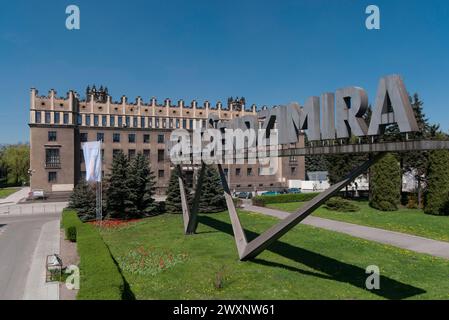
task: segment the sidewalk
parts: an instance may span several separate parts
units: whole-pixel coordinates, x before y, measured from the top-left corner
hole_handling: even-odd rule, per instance
[[[47,255],[55,254],[59,254],[60,248],[60,221],[58,219],[46,223],[42,228],[40,236],[36,247],[34,253],[27,279],[25,287],[25,293],[23,299],[26,300],[59,300],[59,282],[54,282],[46,283],[46,261]]]
[[[23,188],[3,199],[0,199],[0,205],[9,204],[16,204],[22,199],[27,197],[29,192],[30,192],[30,188],[28,187],[23,187]]]
[[[368,240],[390,245],[417,252],[431,255],[442,258],[449,259],[449,242],[438,241],[422,237],[371,227],[369,227],[317,217],[309,216],[300,223],[312,226],[343,233],[356,237]],[[275,217],[282,219],[291,214],[287,212],[263,207],[249,205],[244,205],[245,210],[259,213]]]

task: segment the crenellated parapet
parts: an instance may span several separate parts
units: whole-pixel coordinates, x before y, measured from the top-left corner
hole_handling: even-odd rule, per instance
[[[166,98],[159,103],[156,97],[152,97],[146,101],[140,96],[130,100],[126,95],[122,95],[118,101],[114,101],[108,93],[108,89],[101,87],[97,90],[94,85],[92,88],[88,87],[86,91],[86,98],[80,99],[79,94],[72,90],[68,91],[65,97],[59,97],[54,89],[50,90],[47,95],[40,95],[37,89],[31,88],[30,111],[30,123],[34,123],[40,120],[42,124],[49,119],[48,113],[50,113],[50,121],[52,122],[64,118],[64,119],[71,118],[65,124],[84,124],[89,123],[93,118],[97,124],[99,117],[107,116],[109,118],[104,122],[108,124],[113,122],[112,118],[117,117],[151,117],[170,118],[182,120],[181,118],[192,119],[207,119],[210,113],[218,113],[219,117],[223,119],[230,119],[248,114],[255,114],[258,108],[254,104],[249,107],[245,107],[245,98],[229,99],[225,106],[221,101],[212,104],[208,99],[200,103],[195,99],[189,102],[180,99],[175,102],[169,98]]]

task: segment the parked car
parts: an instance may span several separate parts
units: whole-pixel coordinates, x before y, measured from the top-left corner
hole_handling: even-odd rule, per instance
[[[252,197],[252,193],[250,192],[237,192],[235,196],[238,198],[243,199],[251,199]]]
[[[296,194],[301,193],[301,189],[299,188],[290,188],[286,191],[288,191],[288,193],[292,194]]]
[[[264,196],[275,195],[281,194],[279,192],[275,191],[268,191],[261,194]]]

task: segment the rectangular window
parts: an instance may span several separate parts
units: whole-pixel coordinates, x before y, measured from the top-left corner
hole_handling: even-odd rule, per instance
[[[292,167],[290,168],[291,170],[291,175],[295,175],[296,173],[296,167]]]
[[[99,126],[99,120],[98,115],[94,115],[94,126]]]
[[[48,172],[48,182],[51,183],[55,183],[57,180],[57,172]]]
[[[206,128],[206,120],[202,120],[202,128]]]
[[[69,115],[68,113],[64,113],[63,116],[63,123],[65,124],[69,124]]]
[[[91,120],[90,115],[86,115],[85,118],[85,122],[86,126],[90,126],[90,118]]]
[[[131,159],[135,157],[136,151],[135,149],[129,149],[128,152],[128,158]]]
[[[35,122],[37,123],[41,123],[41,113],[40,111],[36,111],[35,114]]]
[[[113,158],[119,153],[120,153],[121,150],[119,149],[113,149]]]
[[[252,168],[247,168],[247,176],[252,176],[253,174]]]
[[[82,125],[82,116],[83,115],[79,114],[77,116],[77,125]]]
[[[148,123],[148,127],[151,128],[152,128],[153,122],[153,118],[147,118]]]
[[[122,116],[118,116],[118,126],[121,127],[122,127],[123,123],[123,119]]]
[[[55,168],[60,167],[60,158],[59,149],[46,149],[46,167],[49,168]]]
[[[150,143],[150,134],[144,134],[143,137],[143,142],[146,143]]]
[[[137,117],[133,117],[133,127],[136,127],[134,128],[138,127],[138,118]]]
[[[160,143],[164,143],[164,135],[163,134],[159,134],[158,137],[158,138],[157,142]]]
[[[241,173],[241,169],[240,168],[236,168],[235,174],[236,176],[240,176]]]
[[[128,142],[131,143],[135,143],[136,141],[136,135],[134,134],[128,134]]]
[[[50,112],[45,112],[45,123],[48,124],[49,124],[51,120],[51,116]]]
[[[187,120],[185,119],[183,119],[182,124],[182,128],[187,129]]]
[[[159,118],[155,118],[155,127],[158,128],[159,128]]]
[[[159,149],[158,152],[158,162],[163,162],[164,160],[164,155],[165,157],[164,151],[163,149]]]
[[[145,118],[143,117],[140,118],[141,124],[141,128],[145,128]]]
[[[130,117],[128,116],[125,117],[125,122],[127,127],[130,127]]]
[[[102,126],[105,126],[103,127],[107,126],[107,116],[102,116]]]
[[[163,178],[164,176],[164,170],[158,170],[158,176],[159,178]]]
[[[149,161],[150,157],[150,149],[144,149],[143,152],[144,155]]]
[[[83,132],[81,133],[80,134],[80,142],[87,142],[88,140],[88,133]]]
[[[180,120],[178,119],[176,119],[176,128],[179,128],[180,122]]]
[[[193,129],[193,119],[190,119],[189,122],[189,129]]]
[[[59,112],[55,112],[54,115],[54,123],[56,124],[60,124],[60,114]]]
[[[120,143],[120,133],[113,133],[113,142],[116,143]]]
[[[110,126],[113,127],[115,126],[115,116],[110,116]]]
[[[51,141],[57,141],[57,135],[56,131],[49,131],[48,134],[48,139],[49,143]]]
[[[173,128],[173,119],[169,119],[169,128]]]
[[[98,132],[97,135],[97,141],[105,142],[104,141],[104,133]]]

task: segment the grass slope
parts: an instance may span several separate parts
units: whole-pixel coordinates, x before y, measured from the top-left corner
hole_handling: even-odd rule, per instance
[[[118,264],[136,299],[385,299],[449,299],[449,261],[407,251],[304,225],[297,226],[253,261],[239,262],[227,212],[201,216],[197,235],[183,236],[182,219],[180,215],[165,215],[149,218],[122,228],[102,231],[103,237]],[[250,239],[274,224],[276,219],[251,213],[240,212],[240,217]],[[366,268],[370,265],[378,265],[381,273],[380,290],[372,291],[365,290]],[[217,275],[222,275],[224,279],[222,290],[215,287]],[[169,265],[172,257],[181,257],[176,264]],[[158,264],[167,265],[165,269],[157,271]],[[134,270],[139,270],[147,274],[139,274]]]
[[[401,208],[397,211],[385,212],[374,209],[369,206],[367,202],[363,201],[352,201],[361,208],[359,212],[339,212],[328,210],[322,207],[317,210],[312,214],[315,216],[362,225],[374,227],[416,235],[442,241],[449,241],[449,216],[433,216],[424,214],[422,210],[414,209]],[[267,204],[267,207],[290,212],[296,211],[305,202],[294,202],[290,203]]]
[[[1,199],[5,198],[14,193],[18,191],[20,189],[18,188],[0,188],[0,199]]]

